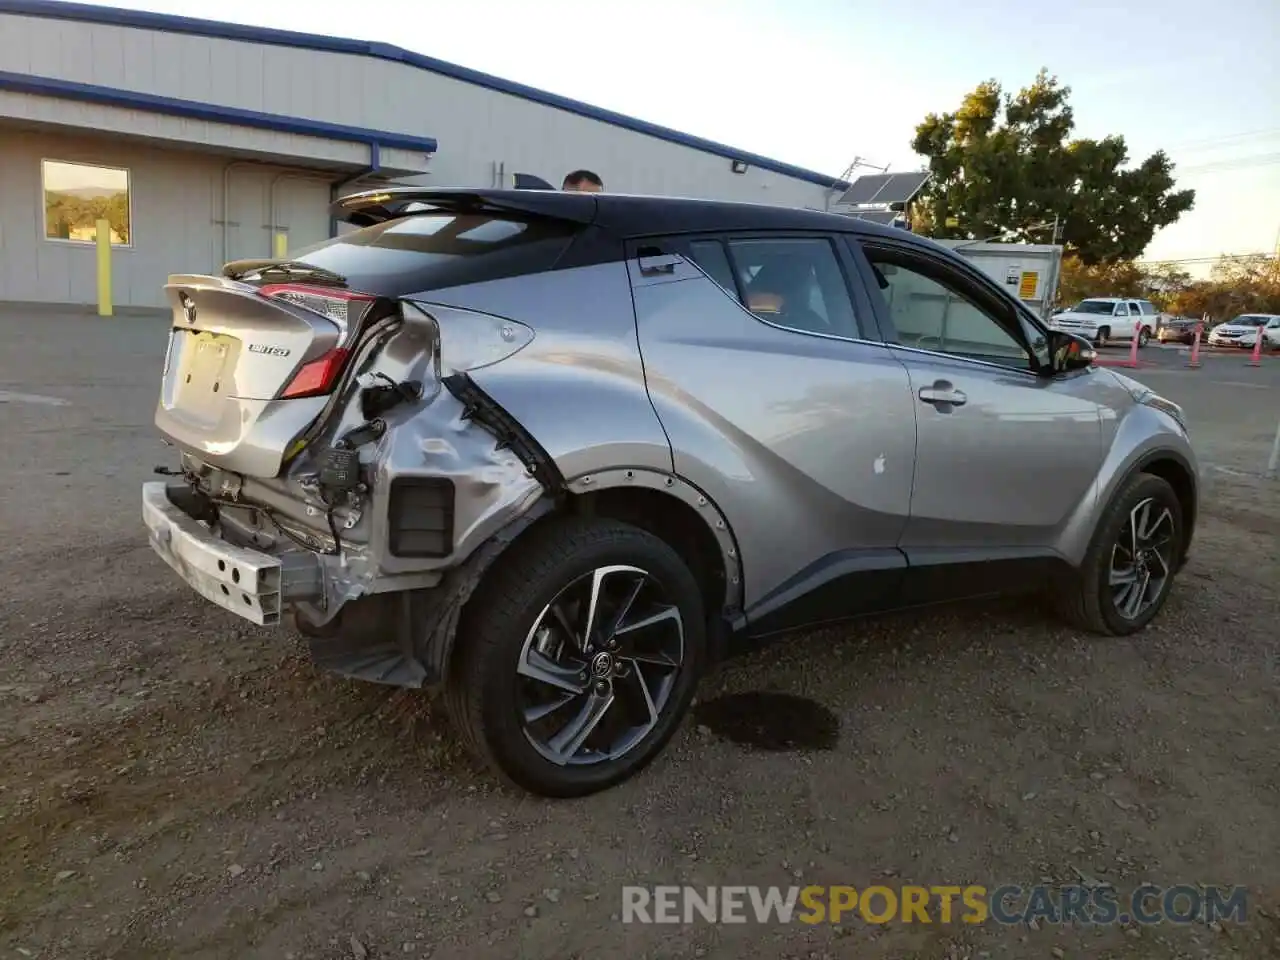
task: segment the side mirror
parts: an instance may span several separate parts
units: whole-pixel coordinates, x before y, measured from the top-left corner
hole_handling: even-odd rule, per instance
[[[1068,333],[1055,331],[1051,335],[1052,370],[1056,373],[1067,372],[1086,368],[1092,365],[1096,358],[1096,352],[1090,340]]]

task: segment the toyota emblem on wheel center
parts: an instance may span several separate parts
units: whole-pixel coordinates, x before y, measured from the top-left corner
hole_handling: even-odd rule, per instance
[[[602,652],[595,655],[591,665],[593,675],[599,678],[607,677],[611,673],[613,664],[613,657],[608,653]]]

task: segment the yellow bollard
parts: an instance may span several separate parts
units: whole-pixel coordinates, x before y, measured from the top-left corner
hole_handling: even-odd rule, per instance
[[[113,316],[111,260],[111,229],[109,221],[105,219],[97,219],[96,224],[98,316]]]
[[[283,232],[279,232],[274,235],[274,257],[278,259],[285,259],[287,254],[287,234]]]

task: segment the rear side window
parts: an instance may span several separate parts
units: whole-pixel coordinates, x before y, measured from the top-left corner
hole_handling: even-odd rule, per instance
[[[726,241],[708,240],[691,241],[688,248],[694,262],[757,317],[774,325],[802,332],[852,338],[860,336],[849,291],[835,251],[830,241],[822,238],[740,238]]]
[[[719,241],[708,240],[690,242],[690,253],[695,263],[731,295],[737,298],[737,291],[732,268],[722,245]]]
[[[323,242],[292,255],[293,259],[343,275],[353,289],[391,297],[545,271],[552,268],[574,237],[578,226],[569,222],[485,213],[436,212],[408,216],[363,228]]]
[[[832,243],[822,238],[773,238],[767,239],[733,239],[728,242],[729,259],[748,310],[770,323],[798,331],[857,339],[859,333],[851,298]]]

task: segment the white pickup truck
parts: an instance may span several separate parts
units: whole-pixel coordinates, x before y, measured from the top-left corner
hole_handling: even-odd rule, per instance
[[[1159,314],[1154,304],[1147,300],[1127,298],[1099,297],[1085,299],[1063,312],[1053,315],[1048,322],[1051,328],[1088,338],[1098,346],[1105,346],[1108,342],[1123,341],[1127,342],[1137,337],[1139,347],[1143,347],[1156,334],[1159,324]]]

